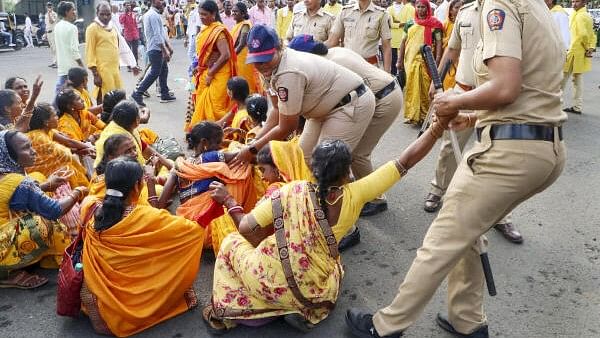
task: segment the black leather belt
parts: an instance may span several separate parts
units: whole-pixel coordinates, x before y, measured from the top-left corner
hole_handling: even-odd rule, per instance
[[[46,32],[48,33],[52,33],[54,31],[51,30],[49,31]]]
[[[378,100],[382,99],[383,98],[392,92],[396,87],[396,80],[393,80],[392,82],[387,85],[375,94],[375,98]]]
[[[363,84],[362,84],[356,88],[342,98],[338,104],[333,108],[335,109],[341,107],[351,102],[351,94],[354,90],[356,92],[358,97],[362,96],[367,90],[365,85]]]
[[[491,125],[490,136],[492,140],[507,140],[511,139],[526,140],[541,140],[553,142],[554,140],[554,127],[540,125],[518,124],[504,124],[500,125]],[[476,130],[477,140],[480,141],[483,128],[477,128]],[[558,127],[559,139],[563,140],[562,127]]]

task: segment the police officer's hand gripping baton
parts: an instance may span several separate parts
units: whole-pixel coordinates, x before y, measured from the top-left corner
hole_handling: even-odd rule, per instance
[[[442,70],[439,76],[440,80],[438,84],[440,88],[434,87],[437,93],[438,88],[439,89],[443,90],[443,82],[452,64],[452,60],[447,60],[444,64],[442,68]],[[432,112],[433,110],[432,105],[429,106],[428,112],[419,132],[417,138],[421,136],[428,128],[431,123],[432,118],[433,114]],[[438,86],[435,83],[434,81],[434,86]],[[425,60],[425,55],[424,58]]]
[[[489,295],[494,296],[497,294],[486,248],[482,236],[480,236],[477,242],[479,250],[484,274]],[[425,44],[422,48],[422,54],[429,71],[436,93],[443,93],[443,88],[442,81],[437,70],[431,47]],[[450,139],[457,165],[458,166],[462,159],[462,154],[460,149],[455,131],[449,130]],[[428,114],[429,119],[434,112],[431,108]]]

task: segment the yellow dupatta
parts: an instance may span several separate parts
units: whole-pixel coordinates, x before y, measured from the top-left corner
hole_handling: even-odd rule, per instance
[[[78,123],[72,115],[67,113],[63,114],[59,119],[58,131],[72,139],[84,142],[92,136],[105,128],[105,124],[93,114],[86,110],[81,110],[79,113],[80,123]]]
[[[198,59],[198,67],[196,75],[193,80],[196,88],[195,92],[192,96],[192,101],[194,105],[194,113],[190,116],[186,116],[186,123],[184,129],[189,132],[193,126],[202,121],[208,120],[215,121],[223,117],[229,111],[231,104],[231,100],[226,92],[226,85],[228,80],[232,77],[236,75],[236,57],[232,38],[227,29],[221,22],[214,22],[207,26],[204,26],[196,39],[196,48]],[[208,86],[206,82],[209,67],[208,62],[212,53],[217,48],[217,43],[221,38],[227,41],[231,57],[220,68],[213,76],[211,82]]]
[[[269,144],[272,158],[277,168],[285,183],[298,180],[304,180],[313,182],[314,178],[305,161],[303,152],[297,142],[289,141],[270,141]]]
[[[81,91],[75,88],[73,88],[74,91],[79,94],[79,96],[83,99],[85,108],[86,110],[93,106],[93,104],[90,96],[88,91],[85,88],[81,90]]]
[[[136,129],[131,133],[117,124],[112,120],[104,129],[100,135],[99,139],[95,142],[96,152],[96,158],[94,163],[94,167],[98,166],[103,156],[104,150],[104,142],[111,136],[117,134],[123,134],[131,136],[133,139],[136,147],[137,153],[137,159],[140,164],[143,165],[145,164],[145,160],[142,153],[142,147],[140,135],[137,129]]]
[[[261,78],[259,73],[253,64],[246,64],[246,60],[248,52],[248,49],[246,45],[240,52],[237,56],[236,67],[237,75],[243,77],[248,82],[249,90],[250,94],[263,92],[263,86]],[[247,26],[249,30],[252,26],[251,20],[244,20],[233,27],[231,32],[233,39],[234,47],[242,32],[242,27]]]
[[[85,268],[84,282],[88,290],[96,297],[99,313],[112,333],[117,336],[130,336],[188,310],[189,292],[198,273],[204,233],[204,229],[197,224],[180,217],[171,215],[168,211],[138,205],[118,223],[101,232],[95,232],[93,222],[88,223],[82,255],[82,262]]]

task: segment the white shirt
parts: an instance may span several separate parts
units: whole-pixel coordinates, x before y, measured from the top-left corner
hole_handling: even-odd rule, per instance
[[[188,23],[187,33],[189,38],[192,39],[197,35],[201,26],[201,22],[197,8],[191,12],[189,16]]]
[[[297,3],[293,6],[293,11],[294,15],[296,13],[303,12],[306,8],[306,6],[303,1],[301,1]]]
[[[569,22],[569,18],[567,14],[563,12],[552,12],[553,17],[555,22],[558,27],[561,36],[565,45],[565,50],[568,50],[570,46],[570,42],[571,38],[570,35]]]
[[[28,15],[25,19],[25,30],[30,32],[32,29],[32,22],[29,16]]]
[[[444,22],[448,13],[449,3],[449,1],[445,0],[435,9],[434,14],[434,15],[439,21]]]
[[[118,32],[122,35],[123,29],[119,21],[118,14],[113,13],[111,16],[111,21],[114,27],[116,27]]]

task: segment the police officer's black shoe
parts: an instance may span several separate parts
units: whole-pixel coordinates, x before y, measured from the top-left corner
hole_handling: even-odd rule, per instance
[[[388,209],[388,205],[386,200],[379,200],[381,201],[371,202],[367,202],[363,207],[360,214],[361,217],[370,216],[372,216],[387,210]]]
[[[424,210],[431,213],[437,211],[440,207],[442,203],[441,200],[441,196],[436,195],[432,193],[429,193],[426,198],[424,205]]]
[[[360,232],[358,228],[356,228],[353,232],[347,235],[341,239],[338,245],[338,249],[340,252],[343,251],[360,243]]]
[[[361,338],[397,338],[402,336],[402,332],[392,334],[384,336],[380,336],[374,327],[371,314],[365,313],[357,309],[352,308],[347,310],[345,318],[346,323],[350,330],[353,336]]]
[[[437,315],[436,322],[442,329],[459,337],[478,338],[489,338],[488,327],[487,325],[482,326],[478,329],[472,333],[468,334],[464,334],[457,331],[454,328],[445,317],[445,316],[439,313]]]

